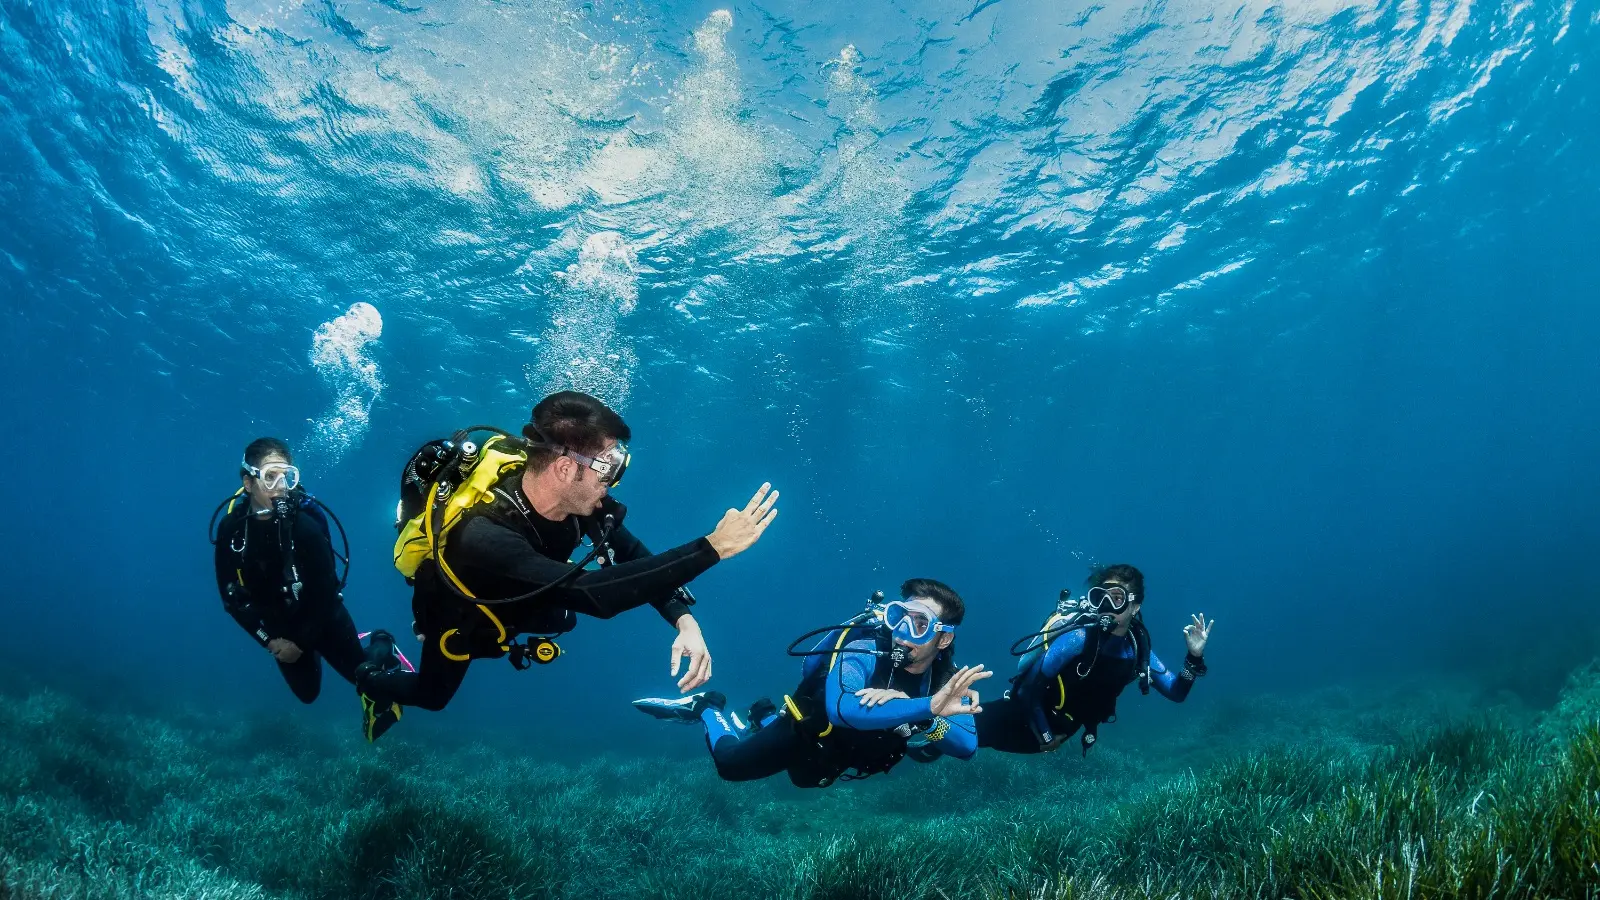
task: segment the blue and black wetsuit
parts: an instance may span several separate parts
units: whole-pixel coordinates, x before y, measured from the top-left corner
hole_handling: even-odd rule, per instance
[[[953,674],[947,655],[937,659],[926,672],[914,674],[893,667],[887,658],[870,652],[881,649],[879,641],[867,639],[850,642],[827,671],[807,680],[775,711],[741,729],[722,710],[707,708],[701,715],[713,759],[720,777],[730,781],[756,780],[787,771],[792,782],[799,787],[826,787],[852,769],[858,777],[887,771],[907,755],[925,763],[944,754],[967,760],[977,751],[977,736],[972,714],[940,717],[932,716],[929,697]],[[870,707],[863,706],[854,693],[867,687],[900,690],[909,696]]]
[[[621,524],[627,510],[608,496],[595,516],[548,520],[534,511],[520,488],[520,468],[495,486],[496,501],[471,511],[450,533],[441,551],[451,569],[480,601],[469,601],[450,591],[431,559],[416,571],[412,610],[423,644],[417,673],[396,670],[363,676],[360,689],[376,698],[435,711],[443,709],[459,688],[473,659],[505,657],[507,642],[520,634],[551,635],[572,630],[578,613],[605,619],[642,605],[652,605],[669,625],[688,613],[694,597],[683,587],[721,559],[705,537],[654,555]],[[602,569],[584,571],[563,582],[571,567],[569,560],[586,535],[592,541],[602,535],[602,517],[609,513],[616,523],[607,540]],[[509,603],[494,599],[518,596],[555,584],[534,598]]]
[[[215,573],[224,608],[263,648],[276,639],[287,639],[303,652],[294,663],[277,663],[284,678],[301,702],[311,703],[320,693],[323,658],[345,680],[354,682],[354,670],[366,658],[355,627],[343,602],[327,523],[309,502],[304,500],[286,524],[273,515],[250,515],[251,500],[243,496],[220,522],[214,554]],[[298,593],[290,587],[297,575],[300,583]]]
[[[983,703],[983,712],[976,717],[979,746],[1012,753],[1039,753],[1053,739],[1066,739],[1083,727],[1085,749],[1094,742],[1098,725],[1114,717],[1116,699],[1127,685],[1139,680],[1143,691],[1150,687],[1177,703],[1187,698],[1196,676],[1204,673],[1204,662],[1189,657],[1182,668],[1174,672],[1149,649],[1149,637],[1142,624],[1120,636],[1080,627],[1054,637],[1042,654],[1022,661],[1008,697]]]

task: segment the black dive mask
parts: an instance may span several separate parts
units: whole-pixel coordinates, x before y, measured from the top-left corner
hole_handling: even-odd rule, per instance
[[[1111,583],[1090,588],[1087,593],[1086,598],[1091,608],[1102,613],[1108,609],[1113,612],[1120,612],[1131,603],[1137,602],[1138,597],[1128,591],[1126,587],[1119,584]]]

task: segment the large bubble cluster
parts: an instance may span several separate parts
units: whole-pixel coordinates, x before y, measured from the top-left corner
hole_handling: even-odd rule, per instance
[[[384,388],[378,363],[370,356],[370,346],[381,337],[383,325],[379,311],[370,303],[356,302],[343,314],[319,326],[313,336],[310,361],[335,396],[331,407],[312,422],[310,449],[314,455],[331,464],[337,463],[365,434],[369,426],[370,409]]]
[[[619,409],[626,404],[637,359],[625,335],[618,334],[619,319],[633,311],[638,301],[638,262],[634,251],[620,234],[608,231],[590,235],[584,242],[577,261],[554,278],[557,301],[549,325],[539,341],[539,364],[528,369],[528,383],[535,396],[561,389],[573,389],[596,395]]]

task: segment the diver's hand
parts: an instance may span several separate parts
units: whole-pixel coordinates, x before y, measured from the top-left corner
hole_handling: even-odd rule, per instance
[[[908,694],[902,691],[883,688],[877,689],[867,688],[854,692],[861,706],[868,708],[874,707],[893,699],[910,699]]]
[[[1193,614],[1193,623],[1185,626],[1183,630],[1189,655],[1198,659],[1203,657],[1204,652],[1214,620],[1208,622],[1203,614]]]
[[[932,715],[948,717],[958,715],[978,713],[982,711],[981,705],[975,702],[970,705],[965,704],[971,691],[971,685],[977,681],[991,677],[995,673],[985,670],[983,664],[970,667],[961,667],[931,699],[930,704]]]
[[[293,664],[302,656],[302,650],[292,642],[282,638],[276,638],[269,641],[267,648],[280,663]]]
[[[684,656],[689,658],[687,669],[678,684],[681,693],[686,693],[706,683],[712,675],[712,658],[700,628],[692,615],[686,614],[679,618],[676,625],[679,635],[672,645],[671,676],[677,676]]]
[[[722,560],[728,559],[747,549],[755,543],[777,515],[775,505],[780,493],[772,489],[770,483],[764,483],[742,510],[729,508],[707,539]]]

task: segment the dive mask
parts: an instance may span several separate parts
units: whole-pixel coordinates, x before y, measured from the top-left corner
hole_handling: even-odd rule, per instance
[[[1087,601],[1094,610],[1103,610],[1107,608],[1114,612],[1121,612],[1129,603],[1137,601],[1137,596],[1129,593],[1126,588],[1120,585],[1096,586],[1089,589],[1087,593]]]
[[[252,466],[242,459],[241,464],[242,471],[259,480],[266,490],[292,490],[299,486],[300,472],[296,466],[283,463],[271,463],[259,468]]]
[[[591,457],[570,449],[562,448],[561,452],[585,465],[596,473],[604,485],[609,488],[619,485],[631,461],[631,455],[625,445],[619,442],[596,457]]]
[[[932,641],[940,633],[953,633],[957,627],[942,623],[926,609],[899,601],[892,601],[883,607],[883,620],[894,638],[916,646],[922,646]]]

